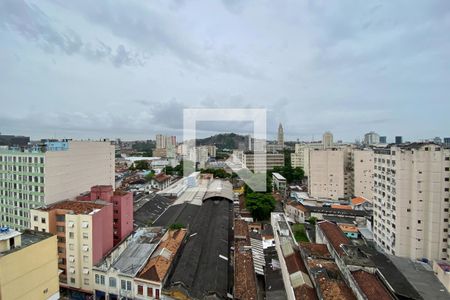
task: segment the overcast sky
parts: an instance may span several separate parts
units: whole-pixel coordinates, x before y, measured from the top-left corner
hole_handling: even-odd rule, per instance
[[[287,139],[309,140],[313,137],[317,139],[326,130],[332,131],[336,139],[351,141],[372,130],[392,139],[394,135],[402,135],[407,139],[450,136],[450,1],[366,1],[234,0],[212,1],[183,0],[139,1],[129,0],[43,1],[0,0],[0,132],[30,135],[34,138],[44,137],[149,139],[159,132],[181,136],[183,107],[267,108],[268,133],[273,137],[279,122],[283,123]],[[212,131],[231,131],[240,126],[221,122],[203,127]]]

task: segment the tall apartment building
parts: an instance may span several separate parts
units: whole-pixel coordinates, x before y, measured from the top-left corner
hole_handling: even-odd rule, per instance
[[[327,132],[324,133],[323,136],[322,142],[324,149],[328,149],[333,147],[334,145],[333,139],[333,135],[332,133],[327,131]]]
[[[365,134],[364,137],[364,144],[367,145],[375,145],[380,143],[380,136],[376,133],[372,131],[370,132]]]
[[[156,137],[156,148],[159,149],[164,149],[168,147],[169,145],[174,147],[175,148],[177,144],[176,140],[176,136],[166,136],[161,134],[157,134]]]
[[[431,143],[415,143],[406,145],[398,145],[390,147],[374,149],[374,214],[373,231],[376,244],[387,253],[411,258],[450,259],[449,236],[448,231],[449,227],[450,169],[450,150]]]
[[[350,198],[353,194],[353,169],[352,152],[350,148],[346,147],[347,148],[334,148],[319,150],[311,150],[309,153],[309,174],[308,179],[309,193],[312,197],[336,199],[343,198]]]
[[[121,191],[119,190],[113,191],[112,186],[103,186],[100,185],[91,187],[90,193],[77,198],[77,200],[86,201],[92,201],[101,200],[113,204],[113,231],[114,245],[116,245],[120,242],[133,231],[133,194],[130,192]]]
[[[17,229],[30,228],[29,213],[31,208],[38,207],[54,203],[63,199],[73,198],[97,184],[108,185],[115,185],[115,148],[109,141],[72,141],[56,141],[48,142],[23,149],[15,148],[0,148],[0,226],[6,226]]]
[[[9,299],[24,300],[32,299],[41,300],[55,300],[60,299],[58,277],[58,271],[57,240],[55,236],[48,233],[26,230],[22,233],[6,228],[0,228],[0,298],[5,300]]]
[[[312,143],[299,144],[295,144],[295,152],[291,154],[291,163],[292,167],[301,167],[304,171],[305,176],[309,177],[309,153],[311,149],[322,149],[323,147],[323,143],[321,142],[310,142]]]
[[[92,293],[94,286],[94,280],[92,270],[92,266],[100,262],[103,257],[113,248],[113,204],[101,200],[93,201],[73,201],[69,200],[56,203],[49,206],[31,210],[31,226],[35,231],[49,232],[57,235],[58,263],[58,267],[61,273],[59,278],[61,287],[78,290],[87,293]]]
[[[374,160],[374,155],[373,150],[369,149],[365,149],[363,150],[354,150],[353,153],[354,175],[353,174],[354,182],[354,196],[363,197],[372,203],[373,193],[373,182]]]

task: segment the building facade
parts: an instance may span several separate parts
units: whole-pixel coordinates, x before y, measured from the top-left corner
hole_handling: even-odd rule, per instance
[[[322,145],[323,143],[323,148],[326,149],[332,148],[334,145],[333,139],[333,135],[332,133],[327,131],[323,134]]]
[[[56,142],[48,142],[24,149],[13,148],[5,149],[0,149],[0,226],[6,226],[17,229],[30,228],[30,209],[54,203],[63,199],[73,198],[96,184],[115,185],[115,148],[109,141],[58,141]]]
[[[361,197],[366,199],[371,202],[373,197],[373,182],[374,160],[374,155],[373,151],[369,149],[363,150],[354,150],[353,153],[354,173],[353,178],[354,176],[354,196]]]
[[[310,143],[300,144],[296,144],[295,147],[295,152],[291,154],[291,164],[293,168],[299,167],[303,169],[304,171],[305,176],[308,177],[309,175],[309,153],[311,149],[323,149],[323,143],[321,142],[312,142]]]
[[[450,259],[448,236],[449,217],[450,179],[450,150],[443,148],[439,145],[428,143],[416,143],[412,144],[375,149],[374,158],[374,195],[373,199],[374,213],[373,231],[376,244],[384,251],[390,254],[412,258],[443,259]]]
[[[310,196],[320,198],[327,198],[331,199],[348,198],[353,195],[353,170],[352,151],[348,148],[330,148],[332,149],[316,150],[311,150],[309,156],[309,170],[308,183]]]
[[[284,147],[284,130],[282,124],[280,123],[278,128],[278,132],[277,143],[279,146]]]
[[[58,262],[58,267],[61,273],[59,279],[61,287],[78,290],[87,293],[92,293],[94,289],[94,279],[91,267],[101,261],[102,259],[113,246],[113,204],[103,201],[69,201],[60,202],[46,207],[31,210],[31,225],[36,231],[49,232],[57,236]]]
[[[43,300],[56,300],[60,298],[58,278],[58,268],[57,241],[56,236],[46,233],[27,230],[21,233],[11,229],[1,228],[0,231],[0,299],[9,299],[26,300],[30,299]]]
[[[280,167],[284,166],[284,154],[280,153],[244,153],[242,161],[244,166],[246,166],[249,170],[257,172],[261,172],[272,169],[275,167]]]

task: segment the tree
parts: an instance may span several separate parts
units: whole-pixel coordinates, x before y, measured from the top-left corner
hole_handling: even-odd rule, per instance
[[[275,201],[272,195],[267,193],[248,193],[246,196],[246,202],[245,200],[246,207],[252,215],[254,219],[259,220],[266,220],[270,218],[270,214],[275,208]]]
[[[311,225],[315,225],[317,222],[317,218],[313,216],[311,216],[308,220],[308,221]]]
[[[139,160],[134,163],[134,168],[138,170],[147,170],[149,169],[149,165],[148,161],[144,160]]]
[[[152,170],[146,175],[145,174],[145,179],[148,183],[149,182],[155,177],[155,172],[156,171]]]
[[[174,223],[170,225],[169,228],[171,230],[175,230],[185,228],[185,226],[183,224],[179,223]]]

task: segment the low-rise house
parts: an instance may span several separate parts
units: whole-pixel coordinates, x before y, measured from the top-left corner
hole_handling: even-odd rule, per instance
[[[293,201],[291,201],[285,206],[286,215],[289,219],[296,223],[303,223],[305,222],[308,211],[303,205],[297,202]]]
[[[280,265],[287,296],[289,300],[305,299],[307,300],[318,299],[304,262],[301,256],[293,234],[287,221],[285,214],[281,213],[271,213],[271,222],[274,232],[275,244],[280,261]]]
[[[159,173],[152,178],[150,183],[152,187],[152,188],[157,189],[162,191],[163,190],[169,187],[171,182],[171,176],[167,175],[164,173]]]
[[[165,232],[164,228],[158,227],[146,227],[138,229],[134,232],[126,239],[112,250],[104,259],[93,267],[93,272],[95,279],[94,287],[96,299],[133,299],[137,296],[138,288],[134,281],[139,271],[143,268],[150,257],[159,244],[161,239]]]
[[[177,230],[170,230],[164,235],[155,251],[153,253],[148,261],[134,279],[134,281],[136,288],[135,299],[160,299],[162,294],[162,290],[168,275],[172,267],[175,258],[185,238],[187,232],[184,228]]]

